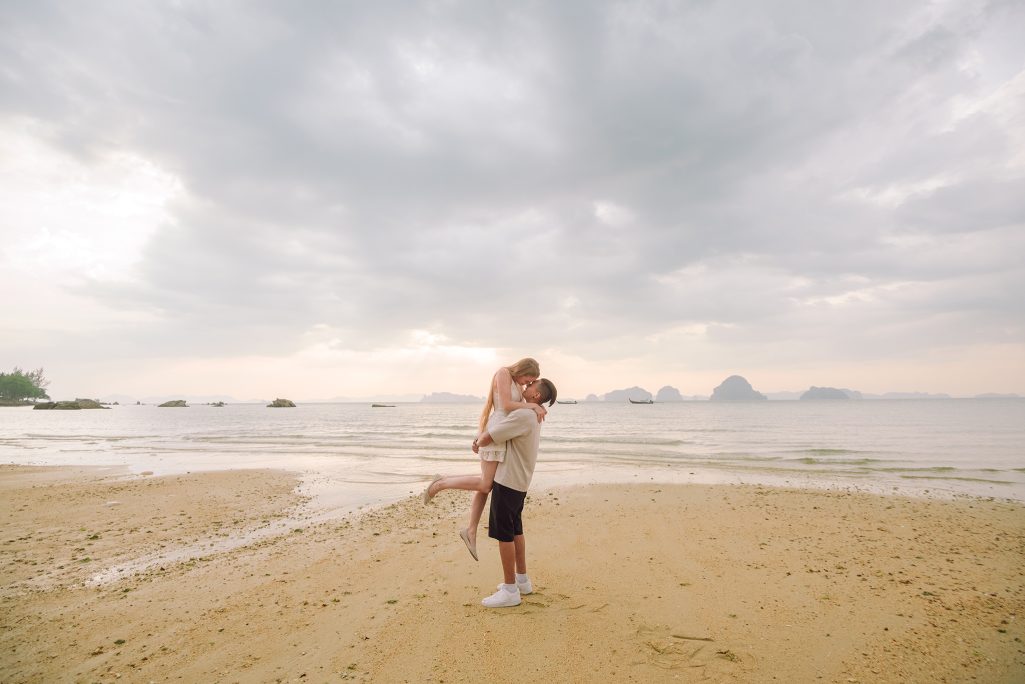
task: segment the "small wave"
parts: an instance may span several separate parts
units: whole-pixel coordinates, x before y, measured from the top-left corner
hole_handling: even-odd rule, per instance
[[[718,452],[711,455],[711,462],[715,462],[721,460],[733,460],[743,462],[770,462],[783,460],[781,457],[773,455],[761,455],[744,452]]]
[[[429,426],[434,430],[464,434],[468,432],[476,433],[477,423],[475,422],[456,425],[443,425],[437,424]]]
[[[949,466],[936,466],[934,467],[900,467],[876,468],[881,472],[895,472],[899,473],[906,472],[930,472],[934,473],[955,472],[959,469]]]
[[[421,433],[418,437],[426,439],[436,439],[440,438],[451,439],[462,439],[467,438],[472,439],[476,433],[465,429],[457,432],[433,432]]]
[[[683,446],[692,444],[694,442],[678,439],[635,436],[613,437],[603,437],[597,440],[593,435],[585,437],[553,436],[544,435],[543,439],[545,444],[583,444],[596,445],[599,449],[603,444],[650,446]]]
[[[803,457],[795,459],[787,459],[787,460],[808,465],[854,465],[867,466],[873,463],[883,462],[878,459],[865,458],[855,459],[825,459],[810,457]]]
[[[188,434],[180,436],[183,441],[207,442],[212,443],[232,443],[234,442],[243,443],[251,441],[273,441],[281,443],[289,443],[311,439],[310,435],[306,434],[286,434],[277,433],[262,435],[258,433],[247,435],[232,434],[230,435],[208,434]],[[317,438],[323,438],[323,435],[318,435]]]
[[[152,439],[159,439],[158,435],[93,435],[89,434],[73,435],[45,434],[25,433],[24,438],[33,440],[63,442],[68,441],[87,441],[112,442],[137,439],[141,440]]]
[[[946,477],[923,475],[901,475],[901,479],[926,480],[949,481],[959,481],[981,483],[1005,485],[1013,485],[1014,483],[1009,481],[965,476]]]
[[[815,456],[833,456],[862,453],[857,450],[838,448],[809,448],[798,451],[801,453],[806,453]]]
[[[38,444],[40,445],[33,444],[25,440],[15,439],[0,439],[0,447],[7,447],[28,450],[44,450],[48,448],[46,445]]]

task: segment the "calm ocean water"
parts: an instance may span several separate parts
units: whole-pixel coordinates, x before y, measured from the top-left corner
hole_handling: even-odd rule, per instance
[[[542,450],[534,487],[593,481],[734,482],[958,495],[967,494],[1025,501],[1025,400],[976,400],[972,399],[827,402],[772,401],[753,403],[688,402],[647,405],[588,403],[553,406],[542,432]],[[302,472],[306,489],[328,508],[337,509],[391,501],[420,490],[434,473],[477,472],[477,463],[469,448],[480,407],[475,404],[405,404],[376,409],[367,404],[305,404],[293,409],[273,409],[251,404],[179,409],[123,405],[110,409],[61,412],[13,408],[0,409],[0,462],[47,465],[121,465],[133,472],[175,473],[205,470],[258,467],[282,468]]]

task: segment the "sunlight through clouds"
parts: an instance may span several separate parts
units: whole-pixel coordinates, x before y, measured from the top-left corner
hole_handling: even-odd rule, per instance
[[[131,279],[145,243],[161,225],[174,221],[169,205],[185,194],[180,180],[146,159],[130,152],[112,151],[77,159],[47,142],[38,127],[24,122],[0,126],[0,204],[5,207],[0,228],[5,240],[6,267],[52,278]]]

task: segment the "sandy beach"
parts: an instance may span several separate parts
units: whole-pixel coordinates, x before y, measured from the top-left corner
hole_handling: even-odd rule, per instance
[[[273,471],[240,471],[157,477],[100,469],[63,469],[0,466],[1,680],[5,682],[101,681],[308,682],[337,681],[461,681],[1018,682],[1025,680],[1025,507],[1001,501],[912,499],[836,491],[798,491],[757,486],[599,485],[532,492],[525,511],[531,577],[537,590],[515,609],[487,610],[479,604],[501,578],[496,544],[481,537],[481,562],[473,562],[457,536],[468,498],[448,491],[425,508],[416,493],[397,504],[326,522],[307,522],[294,475]]]

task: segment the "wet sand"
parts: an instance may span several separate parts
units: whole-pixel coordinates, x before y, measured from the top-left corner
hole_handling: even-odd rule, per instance
[[[0,682],[103,681],[317,682],[326,681],[630,681],[1019,682],[1025,680],[1025,507],[1000,501],[911,499],[834,491],[802,491],[753,486],[657,485],[598,485],[533,492],[525,509],[530,571],[536,591],[515,608],[488,611],[479,604],[501,578],[496,544],[481,533],[479,564],[471,559],[458,537],[468,495],[446,491],[425,508],[416,495],[390,506],[327,522],[310,522],[292,474],[269,471],[240,471],[155,478],[102,469],[53,469],[1,466],[0,476]]]

